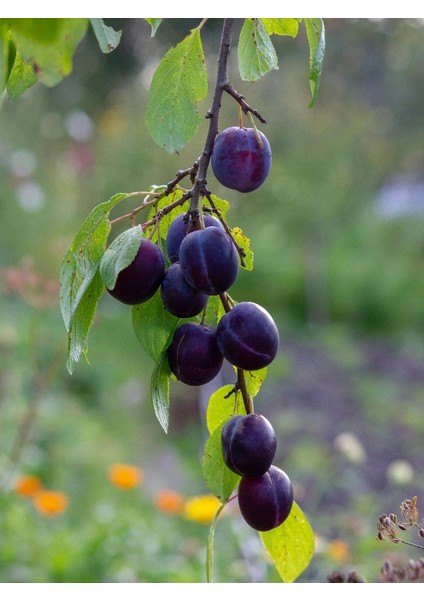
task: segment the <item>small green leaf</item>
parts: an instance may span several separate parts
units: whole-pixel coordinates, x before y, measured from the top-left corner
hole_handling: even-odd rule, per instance
[[[134,330],[138,340],[145,351],[152,360],[156,363],[160,358],[176,328],[183,320],[176,317],[166,310],[161,299],[160,290],[158,290],[151,299],[141,304],[134,306],[132,312],[132,322]]]
[[[151,399],[156,417],[164,430],[167,434],[169,423],[169,400],[170,378],[171,373],[165,351],[163,352],[155,366],[152,373],[150,385]]]
[[[20,96],[31,87],[37,83],[38,78],[34,71],[33,66],[23,61],[19,53],[16,51],[15,59],[7,81],[7,90],[8,96],[12,101]]]
[[[128,194],[117,194],[109,200],[95,207],[84,221],[77,233],[68,251],[61,262],[59,278],[60,282],[60,307],[62,316],[68,335],[68,359],[67,366],[70,373],[72,373],[82,354],[86,355],[88,336],[97,303],[104,289],[98,270],[101,258],[105,250],[106,243],[110,228],[108,217],[110,210]]]
[[[153,18],[149,19],[144,19],[150,24],[151,28],[151,37],[155,37],[154,36],[157,31],[157,30],[162,22],[163,19],[161,18]]]
[[[244,371],[246,386],[249,395],[253,398],[257,395],[267,375],[267,367],[254,371]]]
[[[120,272],[132,263],[139,249],[142,235],[141,226],[139,225],[122,232],[115,239],[106,250],[102,257],[99,268],[101,278],[103,282],[108,289],[113,290],[115,286],[117,278]]]
[[[212,434],[219,426],[223,424],[235,415],[242,415],[246,413],[240,392],[236,391],[235,386],[230,384],[221,387],[212,394],[209,400],[206,415],[206,422],[209,433]]]
[[[240,477],[226,466],[223,460],[221,442],[221,436],[222,424],[215,429],[207,441],[205,447],[203,459],[203,475],[207,485],[211,492],[223,503],[227,501],[238,484]]]
[[[231,231],[233,238],[236,243],[244,252],[243,263],[242,267],[249,271],[253,270],[253,259],[254,255],[250,247],[250,240],[243,232],[240,227],[234,227]]]
[[[269,35],[273,35],[273,34],[282,36],[287,35],[292,37],[296,37],[298,33],[299,23],[300,19],[290,18],[280,18],[276,19],[272,18],[263,18],[261,20],[265,26],[266,30]]]
[[[315,104],[319,90],[323,63],[325,52],[325,29],[323,20],[318,18],[304,19],[309,45],[310,51],[309,66],[310,64],[309,76],[312,99],[309,105],[310,108]]]
[[[102,18],[97,18],[95,19],[90,19],[91,24],[100,48],[103,53],[108,53],[112,51],[119,45],[122,35],[122,31],[115,31],[111,26],[106,26]]]
[[[283,581],[287,583],[294,582],[307,567],[312,559],[314,551],[314,533],[309,523],[296,502],[294,502],[293,507],[289,516],[285,522],[278,527],[267,532],[260,532],[260,537],[265,548],[273,561],[275,566]]]
[[[194,29],[184,40],[169,50],[158,66],[153,77],[149,94],[146,112],[146,125],[154,141],[169,153],[178,152],[193,138],[197,131],[201,120],[196,108],[197,103],[205,98],[207,91],[207,75],[200,33],[200,29]]]
[[[250,19],[245,20],[239,36],[238,47],[238,62],[240,75],[242,80],[254,82],[273,69],[278,70],[278,60],[276,52],[272,42],[261,19]]]

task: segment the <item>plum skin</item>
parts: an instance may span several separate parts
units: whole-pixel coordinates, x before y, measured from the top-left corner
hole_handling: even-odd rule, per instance
[[[166,245],[168,257],[171,263],[175,262],[179,260],[179,252],[180,246],[186,234],[192,231],[189,221],[189,214],[180,214],[172,221],[169,227],[166,238]],[[223,230],[224,229],[222,224],[217,218],[212,215],[204,214],[203,219],[205,227],[215,226]]]
[[[206,306],[208,299],[208,295],[190,286],[184,278],[181,272],[180,263],[176,262],[169,266],[161,283],[161,295],[162,301],[166,309],[175,316],[182,318],[188,318],[198,315]]]
[[[172,341],[167,350],[167,356],[170,369],[177,379],[188,385],[194,386],[203,385],[212,380],[219,372],[223,363],[223,358],[216,343],[216,328],[211,326],[203,325],[193,322],[188,322],[181,325],[175,330]]]
[[[279,334],[278,329],[271,315],[261,306],[253,302],[241,302],[236,305],[220,319],[217,328],[217,340],[220,351],[233,366],[249,371],[261,369],[269,365],[277,354],[279,346]]]
[[[130,305],[134,305],[145,302],[152,297],[159,288],[165,274],[165,259],[162,250],[155,244],[146,238],[141,238],[140,245],[134,260],[124,269],[119,273],[113,289],[107,288],[108,292],[116,299],[123,303]]]
[[[238,500],[240,511],[245,521],[253,528],[259,531],[269,531],[281,525],[288,517],[292,509],[294,497],[292,484],[290,479],[287,474],[276,466],[272,465],[268,471],[263,475],[256,477],[242,477],[239,483],[238,492]]]
[[[244,193],[253,191],[262,185],[269,173],[272,161],[272,154],[270,145],[265,135],[260,130],[256,133],[254,129],[234,126],[225,129],[216,136],[211,157],[211,165],[215,176],[220,183],[226,187]],[[258,144],[257,133],[262,141],[262,146]]]
[[[221,433],[221,439],[223,456],[226,466],[239,475],[251,477],[263,475],[271,467],[276,452],[277,442],[275,432],[270,422],[262,415],[254,413],[244,415],[236,415],[226,422]]]
[[[239,266],[239,257],[238,252],[231,238],[225,231],[215,227],[210,227],[194,231],[186,235],[180,246],[179,255],[180,266],[184,277],[191,286],[204,292],[209,295],[214,295],[222,293],[228,290],[237,278]]]

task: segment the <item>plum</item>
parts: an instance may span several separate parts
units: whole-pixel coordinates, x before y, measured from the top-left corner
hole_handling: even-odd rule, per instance
[[[278,329],[271,315],[261,306],[253,302],[241,302],[236,305],[220,319],[217,328],[217,340],[218,346],[225,359],[234,366],[246,370],[257,370],[268,366],[274,359],[278,351],[279,343],[279,334]]]
[[[216,137],[211,157],[211,166],[216,179],[225,187],[245,193],[253,191],[263,184],[270,171],[272,159],[271,147],[265,135],[261,132],[254,129],[234,126],[226,128]],[[262,142],[258,143],[258,134]]]
[[[167,350],[167,356],[170,369],[177,379],[191,386],[196,386],[205,384],[212,380],[219,372],[223,363],[223,358],[217,346],[216,339],[216,328],[211,326],[203,325],[193,322],[188,322],[182,324],[176,329],[171,343]]]
[[[192,226],[189,222],[189,214],[180,214],[172,221],[169,227],[166,238],[166,246],[168,257],[171,263],[175,262],[179,260],[179,249],[182,241],[186,235],[188,233],[192,231]],[[219,219],[210,214],[204,214],[203,219],[205,227],[209,227],[212,226],[217,227],[223,230],[223,226]]]
[[[272,464],[275,455],[277,443],[275,432],[271,424],[263,415],[252,413],[245,415],[236,415],[226,422],[221,433],[222,451],[225,464],[230,469],[240,475],[252,477],[262,475],[269,469]]]
[[[288,517],[291,511],[293,504],[293,487],[290,479],[284,471],[273,465],[272,464],[268,471],[263,475],[256,477],[242,477],[239,484],[238,491],[238,502],[241,514],[246,522],[253,528],[259,531],[269,531],[282,524]]]
[[[180,264],[176,262],[169,266],[161,283],[161,298],[166,309],[171,313],[180,318],[188,318],[198,315],[205,307],[208,301],[208,295],[190,286],[184,278],[182,274]]]

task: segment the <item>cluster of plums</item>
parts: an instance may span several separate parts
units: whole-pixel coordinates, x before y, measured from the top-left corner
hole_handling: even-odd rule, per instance
[[[289,477],[285,472],[272,464],[275,456],[277,444],[275,432],[270,422],[262,415],[255,413],[244,415],[236,415],[226,422],[222,430],[221,437],[223,458],[226,466],[241,477],[238,488],[238,501],[241,514],[247,523],[256,530],[263,531],[268,531],[282,524],[290,514],[293,503],[293,488]]]
[[[210,296],[225,293],[236,280],[239,267],[239,254],[234,242],[219,219],[209,214],[203,214],[204,228],[195,229],[188,213],[178,215],[172,222],[167,232],[166,245],[167,261],[160,247],[146,238],[140,238],[140,245],[133,261],[119,273],[114,288],[108,290],[112,296],[126,304],[135,305],[149,300],[159,288],[164,307],[178,318],[189,319],[198,315],[204,310]],[[252,372],[268,366],[277,355],[279,344],[279,333],[273,318],[265,309],[256,303],[246,301],[236,304],[222,316],[217,325],[213,326],[196,321],[186,321],[176,329],[167,351],[169,367],[177,379],[188,385],[195,386],[206,384],[217,376],[225,359],[236,368]],[[223,458],[227,467],[241,476],[238,491],[238,500],[241,513],[248,524],[259,531],[267,531],[280,525],[289,515],[293,502],[293,489],[289,478],[284,471],[272,464],[276,450],[276,436],[271,424],[263,415],[252,413],[232,417],[222,428],[222,444]],[[226,187],[249,193],[260,186],[268,175],[271,163],[271,149],[263,133],[241,127],[229,127],[217,136],[211,158],[211,165],[217,179]]]

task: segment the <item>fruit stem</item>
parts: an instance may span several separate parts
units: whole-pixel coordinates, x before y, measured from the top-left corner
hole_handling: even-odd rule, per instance
[[[252,399],[249,394],[247,390],[246,381],[245,377],[244,370],[237,368],[237,385],[242,395],[244,406],[247,414],[254,413],[254,408]]]
[[[259,148],[263,148],[264,145],[258,129],[256,125],[255,121],[251,113],[249,113],[250,121],[251,119],[252,124],[258,144]]]

